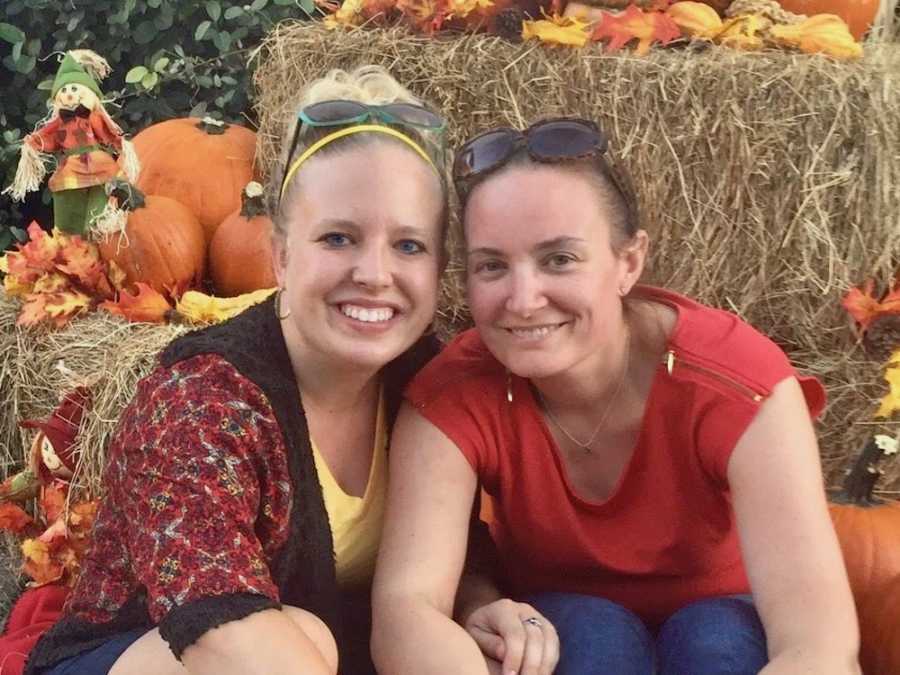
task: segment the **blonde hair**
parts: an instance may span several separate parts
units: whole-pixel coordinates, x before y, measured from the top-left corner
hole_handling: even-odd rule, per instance
[[[320,139],[340,129],[340,125],[308,129],[292,148],[291,144],[301,123],[297,114],[303,108],[320,102],[332,100],[349,100],[368,105],[384,105],[392,103],[408,103],[416,105],[423,105],[422,101],[396,80],[385,68],[375,65],[362,65],[350,71],[335,69],[304,87],[293,110],[293,118],[285,125],[279,162],[276,169],[271,172],[266,187],[266,204],[275,227],[275,235],[283,237],[288,232],[284,206],[290,203],[298,182],[296,173],[286,186],[281,186],[286,170],[292,161]],[[402,132],[420,144],[443,174],[443,138],[425,138],[428,134],[403,127]],[[331,143],[317,151],[315,155],[320,156],[372,142],[374,134],[364,133],[341,139]],[[442,189],[445,203],[447,199],[446,184],[442,180]]]

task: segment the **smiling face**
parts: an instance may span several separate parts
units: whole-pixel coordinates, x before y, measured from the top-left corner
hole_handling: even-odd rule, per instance
[[[507,368],[520,377],[545,378],[592,367],[622,332],[622,304],[620,289],[629,290],[640,274],[646,250],[646,236],[642,231],[630,242],[613,250],[610,215],[591,180],[580,173],[544,165],[516,165],[484,180],[471,194],[465,213],[468,297],[473,318],[487,347]]]
[[[69,83],[61,87],[54,98],[54,104],[57,109],[63,109],[72,110],[81,105],[92,111],[98,102],[98,98],[94,92],[84,85],[76,83]]]
[[[314,157],[298,173],[300,187],[285,206],[287,225],[286,241],[276,243],[277,276],[282,287],[281,312],[291,314],[281,323],[291,355],[322,357],[337,367],[377,370],[409,348],[424,332],[435,313],[441,262],[443,198],[436,172],[409,150],[384,141],[375,141],[340,152]]]

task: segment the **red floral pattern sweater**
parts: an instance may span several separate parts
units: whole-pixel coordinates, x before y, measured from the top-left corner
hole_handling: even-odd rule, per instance
[[[34,675],[66,658],[97,646],[118,633],[155,624],[177,657],[208,629],[283,603],[305,608],[326,622],[337,640],[343,675],[374,674],[368,648],[370,610],[368,590],[343,592],[337,587],[331,535],[299,393],[271,298],[229,321],[177,339],[160,356],[160,366],[139,383],[135,397],[123,412],[107,454],[103,502],[94,527],[93,544],[60,621],[41,638],[29,657],[26,674]],[[393,423],[405,384],[439,346],[435,340],[425,338],[384,368],[383,379],[389,424]]]
[[[174,608],[198,598],[233,593],[250,593],[278,600],[279,595],[269,573],[269,562],[286,539],[291,493],[284,443],[271,407],[258,388],[218,355],[202,355],[175,364],[172,368],[161,367],[140,383],[136,397],[126,410],[110,448],[105,484],[109,488],[95,525],[95,542],[66,611],[95,624],[112,620],[139,588],[145,589],[148,614],[156,625]]]

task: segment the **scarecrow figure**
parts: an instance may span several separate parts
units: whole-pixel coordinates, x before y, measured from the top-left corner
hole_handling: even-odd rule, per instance
[[[71,234],[85,235],[91,223],[103,210],[107,202],[105,184],[115,178],[123,176],[136,181],[139,165],[133,146],[125,139],[122,129],[111,119],[102,102],[102,93],[96,81],[110,73],[109,65],[103,58],[88,50],[74,50],[65,54],[52,85],[50,102],[52,109],[49,119],[25,138],[14,183],[3,191],[19,202],[27,192],[39,189],[46,172],[44,160],[46,154],[54,153],[57,165],[49,183],[54,205],[54,225],[58,230]],[[121,155],[121,168],[114,158],[113,153]]]
[[[46,420],[29,419],[19,422],[21,427],[40,430],[31,445],[31,469],[42,485],[47,485],[56,480],[68,483],[74,474],[79,454],[74,452],[75,442],[84,413],[91,405],[90,390],[85,387],[78,387],[65,396],[60,404]]]

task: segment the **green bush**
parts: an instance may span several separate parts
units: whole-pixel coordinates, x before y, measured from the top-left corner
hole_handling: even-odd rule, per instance
[[[248,0],[239,3],[226,0],[64,0],[2,0],[0,11],[0,89],[3,93],[0,116],[0,179],[4,188],[14,177],[22,138],[47,114],[47,100],[60,53],[72,49],[88,47],[108,60],[114,72],[100,85],[106,96],[116,99],[106,109],[130,135],[159,120],[190,115],[208,115],[229,121],[253,122],[249,101],[251,90],[247,62],[252,50],[275,23],[286,18],[307,18],[317,13],[312,0]],[[9,246],[16,234],[10,226],[24,227],[20,206],[0,195],[0,251]]]

